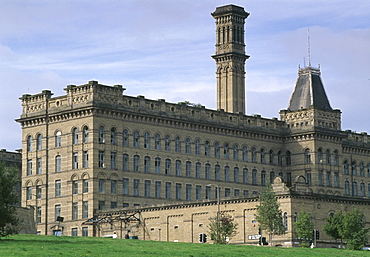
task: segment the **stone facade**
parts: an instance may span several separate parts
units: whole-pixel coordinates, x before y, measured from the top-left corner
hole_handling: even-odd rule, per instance
[[[281,188],[294,192],[306,190],[307,196],[303,197],[288,194],[286,190],[280,200],[288,223],[288,234],[279,241],[294,244],[291,223],[303,202],[312,207],[316,201],[333,201],[330,212],[341,208],[340,201],[355,203],[368,201],[370,194],[370,149],[369,134],[340,130],[340,111],[316,106],[315,101],[299,109],[280,110],[280,120],[244,115],[241,107],[234,109],[224,109],[218,98],[219,110],[212,110],[199,106],[191,106],[185,103],[174,104],[162,100],[151,100],[141,96],[136,97],[124,95],[122,85],[108,86],[91,81],[83,85],[70,85],[65,88],[66,95],[54,97],[51,91],[45,90],[35,95],[23,95],[21,99],[23,111],[18,121],[22,127],[22,165],[22,206],[36,206],[37,233],[92,236],[103,236],[105,232],[104,228],[88,225],[106,209],[111,213],[134,209],[141,213],[150,231],[141,235],[141,239],[193,241],[196,234],[204,230],[209,216],[214,214],[214,200],[220,197],[223,203],[223,211],[232,210],[233,215],[246,229],[235,238],[235,243],[248,243],[245,235],[256,235],[256,227],[250,225],[259,192],[278,176],[286,183]],[[241,26],[248,15],[241,7],[229,6],[212,13],[216,20],[217,31],[221,31],[221,24],[233,24],[235,15],[240,35],[245,34]],[[305,88],[301,91],[317,92],[310,99],[324,99],[322,84],[299,83],[301,75],[320,76],[319,70],[308,66],[299,71],[296,87],[315,87],[320,89],[315,91]],[[235,60],[233,52],[221,52],[217,47],[215,56],[226,55],[230,57],[231,65],[242,65],[247,58],[242,47]],[[244,69],[240,71],[237,85],[243,88],[237,95],[244,99]],[[162,214],[179,215],[179,209],[190,211],[180,216],[167,217],[167,230],[159,225],[164,222]],[[176,236],[168,229],[176,224],[181,230],[183,222],[188,228]],[[318,211],[318,217],[323,220],[330,210]],[[215,58],[218,69],[225,59]],[[149,234],[152,227],[159,230],[158,234]],[[240,102],[236,97],[229,98],[221,100]],[[173,207],[148,207],[154,205],[168,205]],[[189,225],[194,218],[199,226]],[[305,183],[297,183],[296,177],[303,179]],[[244,45],[244,41],[229,46]],[[292,99],[298,104],[301,99]]]

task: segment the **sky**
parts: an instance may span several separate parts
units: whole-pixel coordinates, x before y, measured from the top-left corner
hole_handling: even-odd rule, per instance
[[[232,3],[243,7],[251,14],[246,20],[245,32],[246,52],[250,57],[246,64],[246,115],[258,114],[267,118],[279,117],[279,110],[286,109],[297,78],[298,68],[307,65],[308,47],[308,28],[310,32],[311,66],[321,68],[322,78],[331,106],[342,111],[342,130],[349,129],[358,132],[370,132],[370,119],[368,103],[370,94],[370,0],[347,1],[335,0],[235,0],[231,2],[216,0],[55,0],[0,0],[0,148],[12,151],[21,148],[21,125],[14,120],[20,117],[22,109],[19,98],[24,94],[36,94],[46,89],[51,90],[55,96],[64,95],[67,84],[82,85],[93,79],[104,85],[122,84],[126,89],[125,94],[132,96],[144,95],[148,99],[164,99],[172,103],[187,101],[201,104],[210,109],[216,109],[216,95],[215,62],[211,57],[215,52],[215,23],[211,14],[216,7]]]

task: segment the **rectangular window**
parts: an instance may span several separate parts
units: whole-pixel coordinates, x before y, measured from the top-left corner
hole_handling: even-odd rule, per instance
[[[83,154],[83,168],[88,168],[88,151],[84,151]]]
[[[83,201],[83,208],[82,217],[84,218],[88,218],[88,201]]]
[[[205,198],[207,199],[211,199],[211,187],[210,186],[206,186],[206,188],[205,195],[206,193]]]
[[[98,167],[103,168],[105,167],[104,162],[105,156],[103,155],[105,155],[104,151],[99,151],[98,156]]]
[[[55,205],[55,221],[57,221],[57,218],[61,216],[61,205]]]
[[[27,187],[27,195],[26,196],[27,200],[31,200],[32,198],[32,187]]]
[[[27,160],[27,175],[32,175],[32,160]]]
[[[72,184],[72,188],[73,194],[78,194],[78,181],[73,181]]]
[[[61,170],[61,156],[59,155],[58,154],[55,158],[55,172],[60,172]]]
[[[215,165],[215,180],[220,180],[220,166],[219,165]]]
[[[140,195],[139,188],[140,184],[140,180],[138,179],[134,179],[134,196],[138,196]]]
[[[36,198],[38,199],[42,198],[42,187],[43,186],[39,185],[37,186],[36,187]]]
[[[117,207],[117,202],[111,202],[111,207],[109,208],[113,209],[116,209]]]
[[[244,184],[248,184],[248,170],[249,169],[245,168],[243,170],[243,182]]]
[[[239,197],[240,193],[240,190],[238,189],[234,189],[234,197]]]
[[[111,180],[111,194],[116,194],[117,192],[117,181],[115,180]]]
[[[180,160],[176,160],[176,176],[181,176],[181,161]]]
[[[88,237],[88,227],[82,227],[82,236],[84,237]]]
[[[230,188],[225,188],[225,197],[230,197]]]
[[[124,195],[128,195],[129,193],[129,180],[128,178],[124,178],[123,181],[123,193]]]
[[[103,179],[99,179],[98,186],[98,192],[100,193],[104,193],[105,191],[105,180]]]
[[[117,153],[115,152],[111,152],[111,169],[117,169],[116,162]]]
[[[234,182],[237,183],[239,182],[239,169],[240,168],[236,167],[234,169]]]
[[[249,195],[249,191],[247,190],[243,190],[243,194],[244,196],[248,196]]]
[[[186,184],[186,200],[191,200],[191,196],[192,186],[191,184]]]
[[[312,185],[312,180],[311,173],[309,172],[306,173],[307,184],[310,186]]]
[[[55,183],[55,197],[60,197],[61,195],[61,180],[56,180]]]
[[[166,175],[170,175],[171,173],[171,161],[170,159],[166,159],[165,162],[165,173]]]
[[[210,179],[210,168],[211,168],[210,164],[206,164],[205,167],[205,177],[206,179]]]
[[[149,156],[145,156],[144,159],[144,172],[146,173],[150,173],[150,158]]]
[[[72,154],[72,169],[78,169],[78,153],[76,152]]]
[[[144,185],[144,191],[145,197],[150,197],[150,191],[151,181],[149,180],[145,180]]]
[[[42,158],[37,158],[37,174],[42,174]]]
[[[74,220],[78,219],[78,203],[73,203],[72,206],[72,219]]]
[[[176,183],[176,200],[180,200],[182,199],[181,194],[182,188],[182,184]]]
[[[166,199],[171,199],[171,182],[166,182]]]
[[[323,172],[319,172],[318,175],[318,182],[319,186],[323,186]]]
[[[76,228],[72,228],[72,230],[71,235],[74,236],[78,236],[78,229]]]
[[[99,201],[98,204],[98,210],[104,210],[105,208],[105,201]]]
[[[41,207],[37,207],[36,222],[37,223],[41,223],[42,211]]]
[[[83,182],[83,193],[88,193],[88,179],[84,179]]]
[[[191,162],[187,161],[189,162],[186,162],[186,177],[190,177],[191,175]]]
[[[202,198],[202,193],[201,195],[202,187],[198,185],[196,187],[196,200],[201,200]]]
[[[157,198],[161,198],[161,183],[160,181],[156,181],[155,184],[155,197]]]

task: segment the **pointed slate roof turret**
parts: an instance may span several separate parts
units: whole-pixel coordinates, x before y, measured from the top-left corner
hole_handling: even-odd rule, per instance
[[[293,111],[297,110],[306,109],[310,107],[314,107],[318,109],[324,110],[331,111],[333,110],[330,105],[329,101],[325,92],[323,84],[320,76],[321,73],[319,68],[306,67],[306,68],[299,69],[298,76],[295,87],[290,99],[288,110]]]

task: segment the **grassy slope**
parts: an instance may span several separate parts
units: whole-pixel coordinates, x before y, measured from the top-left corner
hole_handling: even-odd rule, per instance
[[[35,256],[39,257],[46,256],[128,256],[210,256],[251,256],[255,257],[262,256],[282,256],[286,257],[307,256],[328,256],[332,257],[339,256],[370,256],[370,253],[363,251],[356,251],[329,249],[277,248],[248,246],[242,245],[222,245],[200,244],[147,241],[115,239],[108,238],[66,237],[27,235],[16,235],[5,239],[0,239],[0,256]]]

